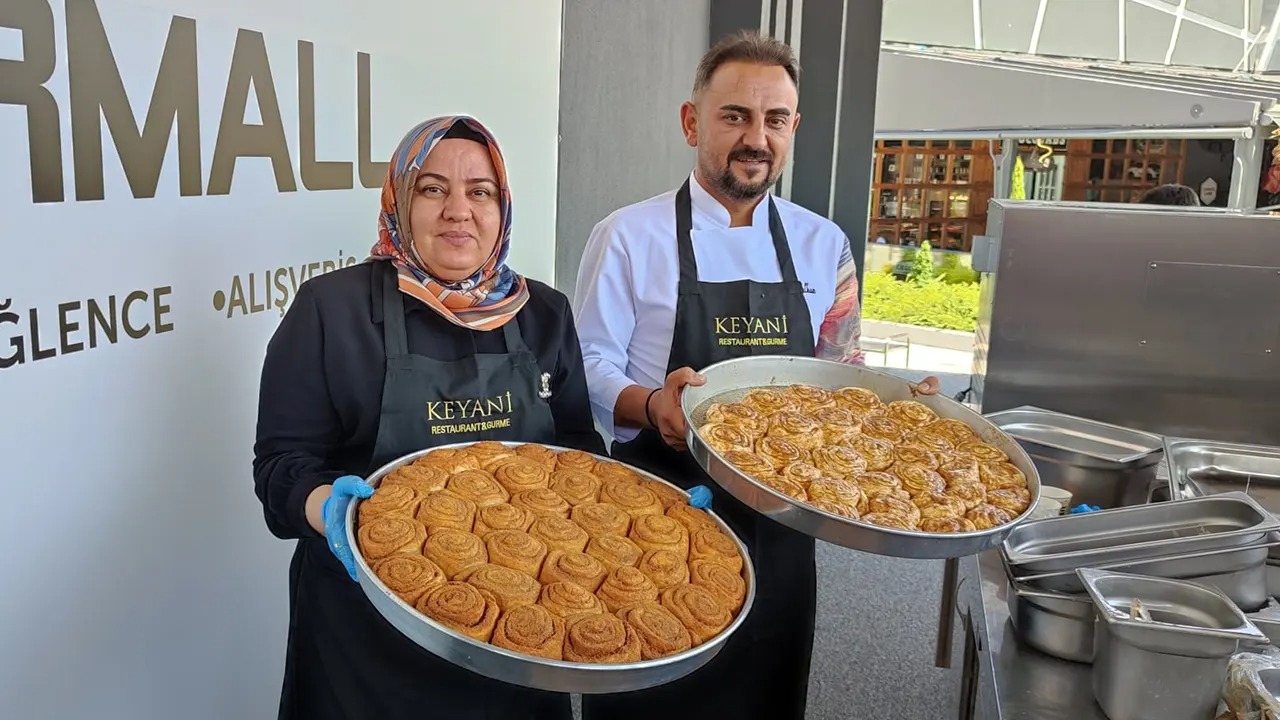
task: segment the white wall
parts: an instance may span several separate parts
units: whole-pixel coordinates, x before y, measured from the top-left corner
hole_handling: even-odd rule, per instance
[[[365,255],[374,238],[377,189],[309,191],[300,178],[298,40],[314,42],[317,158],[351,162],[357,159],[357,51],[370,54],[372,159],[385,160],[407,127],[431,115],[466,111],[485,121],[503,143],[512,177],[516,225],[512,265],[532,277],[553,281],[561,4],[558,0],[471,0],[461,3],[319,0],[99,0],[96,4],[135,117],[144,119],[173,16],[194,18],[198,75],[199,194],[179,195],[178,136],[194,139],[188,117],[169,142],[154,198],[134,198],[110,133],[102,127],[102,200],[77,200],[77,163],[91,171],[91,130],[72,143],[68,45],[67,11],[95,9],[92,0],[4,0],[0,8],[0,311],[0,372],[0,463],[7,492],[0,509],[0,544],[7,560],[0,588],[0,718],[145,718],[194,720],[274,717],[285,649],[287,560],[293,546],[268,535],[253,491],[250,467],[261,356],[295,279]],[[281,193],[267,158],[239,158],[228,195],[207,195],[237,29],[263,32],[290,161],[280,171],[298,190]],[[33,202],[27,111],[14,97],[56,110],[64,196],[63,202]],[[88,300],[108,309],[113,297],[138,336],[90,344]],[[29,69],[53,40],[57,61],[44,98],[23,91],[21,60]],[[109,78],[110,58],[87,51],[70,70],[91,92]],[[52,177],[60,164],[51,155],[38,162],[41,177]],[[251,92],[245,122],[257,123],[263,115]],[[51,11],[52,38],[38,30]],[[34,358],[36,338],[51,357]],[[82,176],[80,195],[94,195]],[[41,180],[44,196],[58,188]]]

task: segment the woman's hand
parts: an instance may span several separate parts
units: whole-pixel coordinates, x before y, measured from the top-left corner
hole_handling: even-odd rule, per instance
[[[322,528],[318,530],[323,533],[331,551],[345,567],[352,580],[357,580],[353,551],[346,543],[345,522],[347,510],[353,498],[367,499],[374,494],[374,488],[359,477],[348,475],[336,479],[332,486],[323,486],[314,491],[313,495],[328,490],[328,496],[324,499],[320,509],[322,520]]]
[[[912,387],[912,395],[925,395],[929,396],[938,394],[940,390],[940,382],[938,378],[934,376],[928,376],[919,383]]]
[[[689,367],[682,367],[667,375],[663,386],[648,399],[648,416],[667,444],[677,450],[686,450],[686,425],[681,405],[681,396],[685,386],[700,386],[706,383],[705,378]]]

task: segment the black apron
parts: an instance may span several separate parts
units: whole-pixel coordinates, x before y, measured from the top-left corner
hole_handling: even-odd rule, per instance
[[[608,696],[583,696],[584,720],[672,720],[718,718],[774,720],[804,720],[816,605],[816,577],[814,541],[747,508],[715,484],[686,452],[676,452],[666,445],[657,431],[644,429],[632,442],[613,444],[613,457],[650,470],[685,488],[701,484],[713,489],[713,510],[728,523],[748,547],[756,570],[757,590],[754,606],[747,620],[707,666],[680,680],[651,690]],[[774,284],[746,280],[719,283],[699,282],[691,235],[692,213],[688,180],[675,197],[680,273],[673,340],[667,373],[686,366],[699,369],[723,360],[754,355],[814,356],[815,347],[809,311],[777,209],[769,197],[769,225],[783,281]]]
[[[380,616],[321,539],[300,540],[290,568],[291,618],[284,685],[279,716],[280,720],[508,720],[570,720],[570,696],[532,690],[488,679],[442,660],[409,641]],[[408,353],[403,297],[389,264],[373,273],[375,289],[380,286],[387,362],[378,432],[368,474],[397,457],[432,446],[479,440],[554,441],[554,418],[546,400],[539,397],[542,375],[513,318],[502,326],[507,353],[478,354],[455,361],[440,361]],[[509,412],[492,414],[487,419],[459,418],[438,401],[489,398]]]

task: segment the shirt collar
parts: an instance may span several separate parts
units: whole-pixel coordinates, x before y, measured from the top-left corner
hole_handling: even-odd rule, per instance
[[[729,229],[731,221],[729,211],[716,199],[705,190],[697,178],[695,173],[691,173],[689,180],[690,186],[691,204],[694,210],[707,218],[717,227]],[[769,198],[767,194],[756,206],[753,212],[751,227],[768,227],[768,202]]]

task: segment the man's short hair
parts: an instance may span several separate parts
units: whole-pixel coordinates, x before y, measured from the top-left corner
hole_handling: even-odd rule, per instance
[[[702,57],[697,68],[693,91],[695,95],[708,86],[715,71],[725,64],[732,62],[744,62],[768,66],[780,66],[786,71],[792,82],[798,86],[800,68],[794,52],[788,44],[754,31],[739,31],[720,40]]]
[[[1149,189],[1139,198],[1138,203],[1143,204],[1174,206],[1200,206],[1201,202],[1197,194],[1192,188],[1178,184],[1166,184]]]

